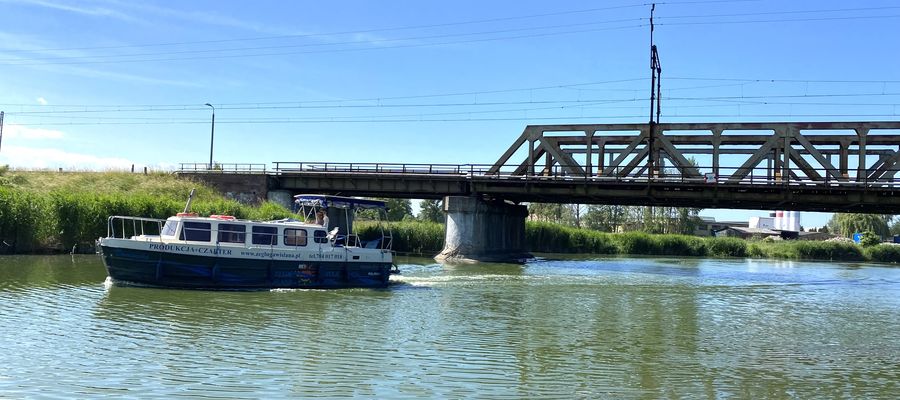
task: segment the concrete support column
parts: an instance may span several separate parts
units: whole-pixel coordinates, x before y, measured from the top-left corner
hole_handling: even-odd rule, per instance
[[[499,202],[486,202],[475,197],[449,196],[444,198],[444,211],[446,215],[445,245],[443,251],[434,258],[440,261],[473,262],[512,262],[530,257],[525,248],[525,220],[528,214],[527,207]]]

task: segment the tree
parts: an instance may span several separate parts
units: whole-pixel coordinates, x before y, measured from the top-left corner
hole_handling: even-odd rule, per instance
[[[835,213],[832,217],[828,224],[829,231],[839,234],[846,237],[856,233],[860,233],[868,231],[873,233],[883,238],[891,233],[887,223],[892,219],[892,216],[876,214],[855,214]]]
[[[401,199],[388,198],[384,199],[386,207],[387,219],[389,221],[402,221],[407,216],[412,216],[411,200],[407,199]]]
[[[444,217],[442,204],[442,200],[422,200],[420,203],[420,211],[418,216],[418,220],[434,222],[444,222]]]
[[[863,247],[868,247],[880,244],[882,240],[879,236],[874,233],[870,231],[865,231],[867,232],[863,232],[862,236],[860,239],[860,245],[865,246]]]
[[[900,220],[895,220],[891,223],[890,228],[890,234],[893,235],[900,235]]]

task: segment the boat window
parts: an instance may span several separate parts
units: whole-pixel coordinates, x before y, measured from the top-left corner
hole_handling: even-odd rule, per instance
[[[173,221],[167,221],[163,227],[161,234],[163,236],[175,236],[175,235],[178,222],[178,221],[171,220]]]
[[[314,242],[317,243],[328,243],[327,232],[323,230],[317,230],[315,231],[314,232]]]
[[[220,223],[218,226],[218,241],[224,243],[245,243],[246,237],[246,226],[241,224],[226,224]]]
[[[194,241],[202,241],[209,242],[211,238],[211,223],[195,222],[184,222],[182,232],[180,238],[181,240]]]
[[[283,243],[287,246],[307,246],[307,237],[308,235],[306,229],[284,229],[284,239]]]
[[[252,244],[259,245],[278,245],[277,236],[277,227],[254,226],[252,229]]]

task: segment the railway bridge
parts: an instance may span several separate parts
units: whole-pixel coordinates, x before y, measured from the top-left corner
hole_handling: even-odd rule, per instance
[[[448,164],[275,162],[273,171],[260,164],[227,164],[211,171],[206,164],[182,164],[178,174],[202,179],[227,191],[238,192],[251,186],[258,196],[307,192],[356,196],[443,199],[447,220],[447,234],[443,256],[479,259],[508,258],[522,252],[526,210],[519,203],[528,202],[635,205],[658,205],[703,208],[726,208],[900,214],[900,183],[895,176],[900,168],[900,121],[868,122],[692,123],[529,125],[494,164]]]

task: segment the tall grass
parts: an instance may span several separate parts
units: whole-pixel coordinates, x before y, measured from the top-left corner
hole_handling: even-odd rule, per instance
[[[756,258],[790,259],[801,260],[857,261],[863,261],[868,260],[861,247],[853,243],[835,242],[801,241],[785,241],[767,242],[758,241],[749,243],[748,256]]]
[[[215,189],[206,185],[185,179],[180,179],[169,173],[157,172],[145,175],[125,172],[64,172],[42,171],[7,171],[3,176],[5,180],[2,185],[14,189],[25,190],[37,193],[81,193],[104,194],[139,194],[168,199],[179,199],[184,203],[191,189],[196,189],[195,199],[203,201],[223,198]]]
[[[165,219],[182,210],[190,188],[198,188],[191,210],[202,215],[220,214],[233,215],[239,218],[266,220],[285,218],[293,215],[290,210],[273,203],[265,202],[258,207],[247,206],[215,194],[214,190],[193,182],[186,182],[164,174],[146,175],[122,173],[25,173],[25,178],[10,179],[8,171],[0,188],[0,253],[23,253],[70,250],[74,247],[88,252],[96,239],[106,234],[108,217],[116,215]],[[102,181],[109,177],[102,191],[85,185]],[[47,182],[47,187],[35,186]],[[56,180],[55,175],[66,175]]]
[[[443,249],[444,225],[436,222],[406,221],[377,223],[372,221],[359,221],[355,223],[354,229],[361,239],[370,240],[381,237],[383,229],[389,229],[392,236],[392,247],[396,252],[423,255],[433,255],[438,253]]]
[[[46,196],[4,188],[0,186],[0,253],[27,252],[34,252],[51,243],[55,225],[51,206]]]

